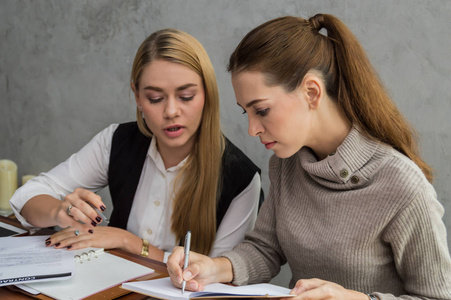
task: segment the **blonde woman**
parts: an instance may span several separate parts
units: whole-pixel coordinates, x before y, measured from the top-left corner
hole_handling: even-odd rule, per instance
[[[145,40],[137,51],[131,73],[131,87],[137,104],[137,122],[111,125],[97,135],[83,148],[62,164],[30,181],[15,193],[10,202],[18,219],[27,227],[46,227],[58,225],[64,229],[49,237],[45,244],[59,248],[77,249],[88,247],[118,248],[165,262],[173,247],[180,244],[188,229],[192,232],[191,249],[204,254],[214,256],[223,251],[230,249],[244,238],[244,234],[252,228],[256,218],[261,188],[259,170],[242,152],[223,136],[220,129],[218,89],[213,68],[208,56],[201,44],[189,34],[173,29],[166,29],[154,33]],[[108,184],[114,207],[109,226],[96,226],[103,220],[92,207],[105,211],[105,205],[95,192]]]

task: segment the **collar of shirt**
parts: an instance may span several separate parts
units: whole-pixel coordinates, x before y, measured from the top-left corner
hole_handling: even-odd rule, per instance
[[[166,169],[164,165],[164,163],[160,154],[157,148],[156,139],[155,137],[151,139],[151,143],[149,147],[147,155],[153,160],[158,170],[163,174],[167,173],[168,172],[172,172],[180,170],[185,164],[189,156],[189,155],[185,158],[177,165],[173,167]]]

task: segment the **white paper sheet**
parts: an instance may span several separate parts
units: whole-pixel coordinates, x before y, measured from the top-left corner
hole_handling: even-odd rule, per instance
[[[163,299],[184,300],[196,297],[205,297],[207,298],[233,296],[239,295],[244,297],[249,296],[281,297],[293,297],[296,295],[289,295],[290,289],[266,283],[243,286],[237,286],[239,287],[218,283],[210,284],[206,286],[204,292],[192,292],[186,291],[183,295],[181,289],[174,287],[168,277],[159,279],[135,282],[130,282],[122,284],[123,288],[147,295]]]
[[[73,255],[65,249],[57,249],[45,246],[45,241],[48,236],[26,236],[22,237],[0,237],[0,286],[31,282],[55,280],[69,279],[74,271],[74,262]]]

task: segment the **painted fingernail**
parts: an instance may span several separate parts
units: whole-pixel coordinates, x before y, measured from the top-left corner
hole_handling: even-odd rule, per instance
[[[96,225],[97,227],[97,222],[96,224],[93,220],[91,223],[91,225],[95,227]]]
[[[50,246],[51,241],[49,240],[44,243],[48,246],[49,244]]]
[[[61,243],[56,243],[55,245],[57,248],[60,244]]]
[[[87,231],[91,234],[93,234],[95,232],[91,229],[90,229]]]
[[[99,224],[102,220],[100,216],[97,216],[96,219],[96,220]]]
[[[103,205],[101,205],[100,208],[102,211],[105,211],[106,209],[107,208]]]
[[[48,241],[51,239],[51,238],[50,237],[45,240]]]
[[[72,245],[70,245],[66,247],[68,248],[66,249],[71,249],[72,247]]]

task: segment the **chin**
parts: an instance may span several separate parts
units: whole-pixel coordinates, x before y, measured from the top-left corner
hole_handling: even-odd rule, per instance
[[[281,159],[288,158],[296,154],[299,151],[283,151],[277,150],[279,151],[274,151],[274,155]]]

